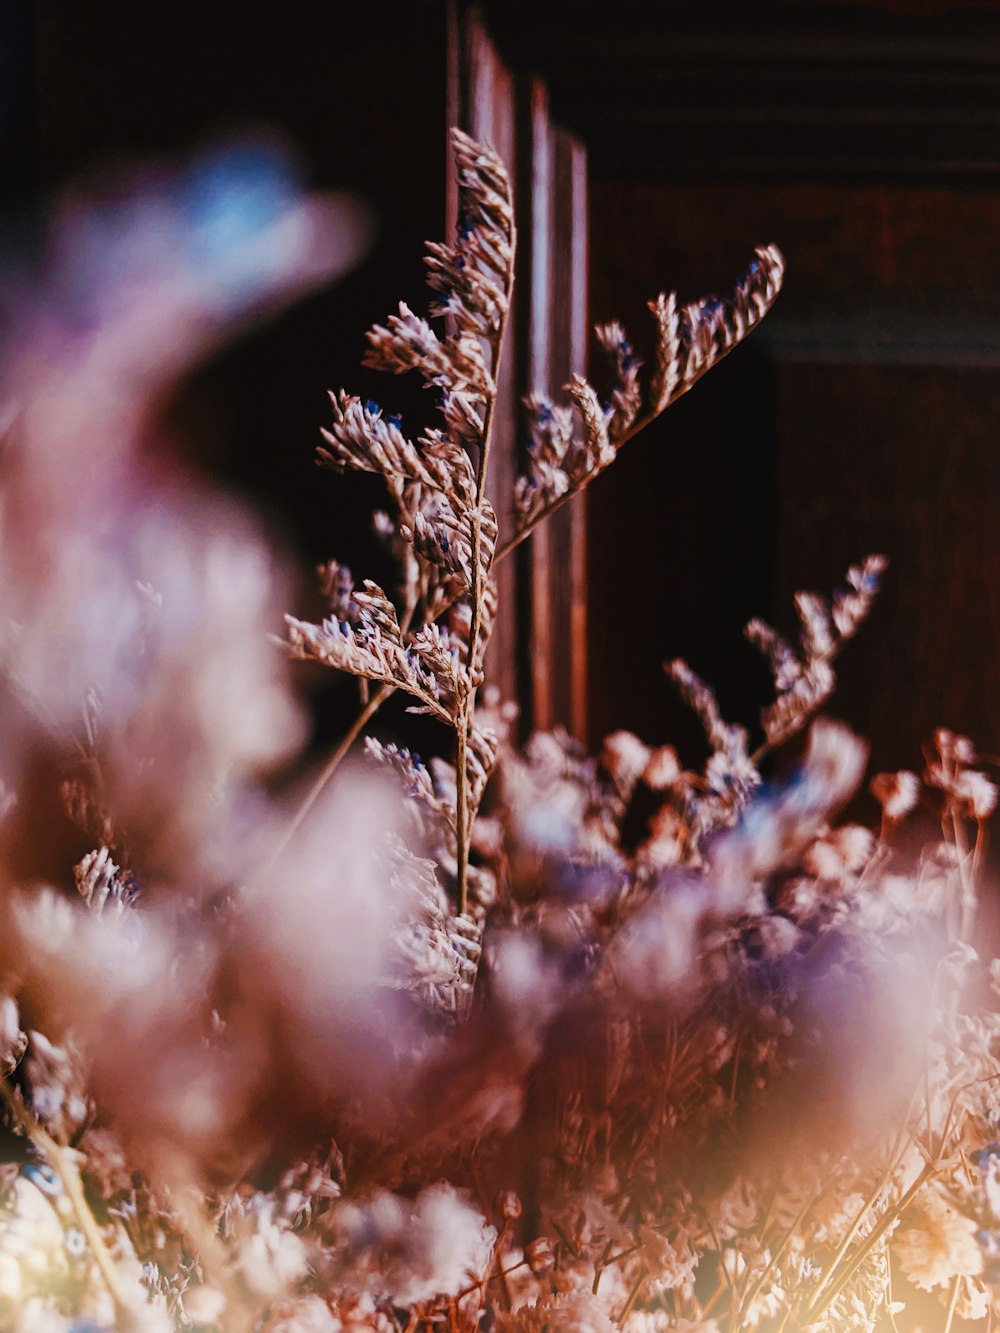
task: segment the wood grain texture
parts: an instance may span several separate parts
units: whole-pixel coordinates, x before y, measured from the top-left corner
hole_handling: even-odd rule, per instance
[[[505,54],[548,79],[555,113],[585,140],[593,163],[601,174],[639,178],[744,176],[809,177],[820,160],[827,175],[883,179],[906,177],[996,180],[1000,171],[1000,10],[985,3],[809,3],[727,0],[707,6],[694,0],[493,0],[489,14]]]

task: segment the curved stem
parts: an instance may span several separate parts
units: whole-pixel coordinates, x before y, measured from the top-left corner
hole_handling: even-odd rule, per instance
[[[287,827],[283,836],[265,864],[264,873],[272,870],[286,850],[355,741],[382,705],[395,691],[394,687],[384,684],[370,696],[368,701],[339,743],[328,761],[318,776]]]

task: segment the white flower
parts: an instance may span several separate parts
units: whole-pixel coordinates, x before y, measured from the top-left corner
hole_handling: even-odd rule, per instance
[[[405,1306],[439,1295],[454,1295],[471,1280],[475,1281],[488,1266],[496,1232],[462,1194],[443,1182],[425,1189],[413,1202],[381,1190],[365,1202],[345,1202],[336,1209],[336,1226],[348,1249],[396,1305]]]
[[[978,771],[963,771],[954,782],[954,794],[967,803],[973,817],[978,820],[983,820],[989,817],[996,808],[998,792],[997,786]]]
[[[976,1223],[959,1212],[939,1194],[928,1191],[914,1211],[912,1223],[898,1233],[894,1246],[894,1254],[910,1281],[923,1290],[949,1287],[957,1276],[974,1276],[982,1271],[984,1257],[976,1240]]]
[[[918,800],[920,791],[920,781],[916,774],[907,770],[901,770],[894,773],[881,773],[871,780],[870,790],[882,806],[884,815],[887,820],[894,822],[902,818],[913,809]]]
[[[241,1245],[240,1264],[244,1280],[255,1294],[265,1299],[270,1299],[289,1289],[304,1276],[307,1270],[306,1247],[299,1237],[275,1223],[265,1208],[258,1216],[256,1229]]]

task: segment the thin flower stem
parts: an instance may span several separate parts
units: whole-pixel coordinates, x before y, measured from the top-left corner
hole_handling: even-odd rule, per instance
[[[703,1319],[707,1319],[711,1312],[718,1303],[720,1299],[727,1289],[727,1284],[724,1278],[720,1277],[713,1292],[705,1304],[701,1307],[700,1316]]]
[[[808,1200],[799,1211],[792,1224],[787,1230],[781,1242],[773,1253],[769,1262],[748,1293],[743,1297],[738,1316],[739,1321],[745,1320],[751,1307],[766,1285],[769,1278],[776,1268],[787,1247],[797,1233],[799,1227],[820,1196],[816,1196]]]
[[[466,716],[463,711],[456,723],[456,814],[457,870],[458,910],[459,916],[466,913],[468,899],[468,886],[469,796],[467,776],[467,761],[468,737]]]
[[[464,915],[468,905],[468,865],[470,840],[475,813],[470,808],[467,766],[467,744],[473,723],[479,666],[479,651],[482,620],[485,575],[481,553],[483,508],[498,389],[494,386],[494,391],[487,397],[476,477],[476,500],[471,521],[471,611],[467,658],[468,687],[456,723],[456,816],[457,906],[459,915]],[[511,258],[506,277],[506,298],[500,314],[495,341],[492,348],[492,372],[495,386],[503,352],[514,283],[514,266]],[[512,223],[510,239],[510,255],[516,254],[516,231]]]
[[[281,839],[266,863],[264,873],[274,868],[292,841],[343,760],[347,755],[355,741],[386,700],[395,692],[395,687],[383,683],[369,699],[339,743],[297,810]]]
[[[960,1097],[971,1088],[1000,1079],[1000,1072],[990,1075],[985,1075],[960,1085],[955,1091],[950,1101],[944,1127],[940,1137],[936,1157],[943,1157],[947,1140],[951,1133],[952,1121]]]
[[[887,1249],[886,1260],[886,1268],[887,1274],[885,1300],[886,1311],[893,1333],[899,1333],[898,1327],[893,1310],[892,1277],[892,1254],[891,1249]]]
[[[123,1295],[116,1266],[85,1197],[79,1171],[69,1150],[61,1146],[43,1127],[19,1097],[15,1096],[5,1077],[0,1076],[0,1094],[13,1116],[36,1148],[57,1174],[69,1200],[78,1224],[86,1239],[118,1315],[126,1315],[130,1308]]]
[[[500,1267],[499,1262],[495,1267],[493,1272],[488,1274],[484,1279],[473,1284],[460,1291],[453,1299],[457,1302],[479,1290],[485,1285],[498,1281],[504,1281],[508,1275],[528,1266],[528,1260],[522,1260],[506,1268]]]
[[[623,1327],[635,1306],[642,1288],[648,1276],[648,1269],[644,1266],[640,1271],[631,1289],[621,1312],[616,1321],[619,1328]]]
[[[970,868],[970,852],[964,826],[953,803],[952,804],[951,815],[955,844],[959,859],[959,871],[962,895],[958,936],[959,942],[967,942],[971,936],[975,921],[977,906],[977,897],[974,877]]]
[[[919,1078],[911,1092],[901,1124],[889,1151],[887,1162],[876,1186],[855,1217],[832,1260],[828,1266],[813,1294],[813,1303],[821,1295],[826,1285],[833,1277],[863,1219],[873,1207],[889,1182],[913,1136],[908,1127],[920,1085]]]
[[[360,682],[364,691],[362,708],[349,729],[344,735],[297,810],[278,845],[266,864],[266,871],[271,870],[285,851],[358,737],[383,704],[396,692],[396,687],[387,682],[381,684],[375,694],[370,694],[368,679],[362,678]],[[415,597],[411,595],[407,600],[400,626],[401,634],[405,635],[412,628],[416,605]]]
[[[943,1333],[951,1333],[953,1323],[956,1310],[961,1278],[959,1274],[955,1279],[953,1286],[947,1313],[947,1318]]]

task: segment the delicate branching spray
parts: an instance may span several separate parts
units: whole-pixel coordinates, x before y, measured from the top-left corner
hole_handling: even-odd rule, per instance
[[[486,494],[491,435],[497,399],[497,373],[512,296],[516,239],[509,178],[496,154],[455,129],[451,136],[459,187],[458,231],[454,245],[430,244],[426,257],[429,286],[440,295],[429,313],[447,321],[443,337],[407,307],[370,332],[366,366],[398,375],[414,369],[439,396],[442,424],[413,441],[405,435],[402,420],[373,402],[364,403],[342,391],[331,395],[334,420],[318,453],[321,464],[382,475],[396,513],[378,515],[377,528],[401,562],[401,614],[381,587],[368,581],[357,592],[343,567],[331,563],[322,573],[331,594],[331,617],[318,626],[288,617],[289,640],[294,652],[380,684],[380,692],[366,702],[351,740],[391,690],[402,689],[416,700],[412,711],[431,713],[455,732],[455,903],[460,916],[467,911],[469,850],[474,821],[496,759],[497,737],[475,723],[476,694],[483,681],[483,660],[498,607],[492,567],[615,460],[618,449],[676,400],[756,326],[780,290],[784,262],[775,247],[762,249],[728,302],[709,296],[678,311],[676,297],[661,295],[650,306],[657,323],[656,365],[646,393],[642,387],[639,361],[621,326],[613,322],[597,330],[613,371],[607,400],[579,373],[567,385],[570,405],[561,406],[539,397],[529,399],[529,471],[515,482],[515,530],[501,541],[494,506]],[[330,776],[347,749],[341,748],[320,782]]]

